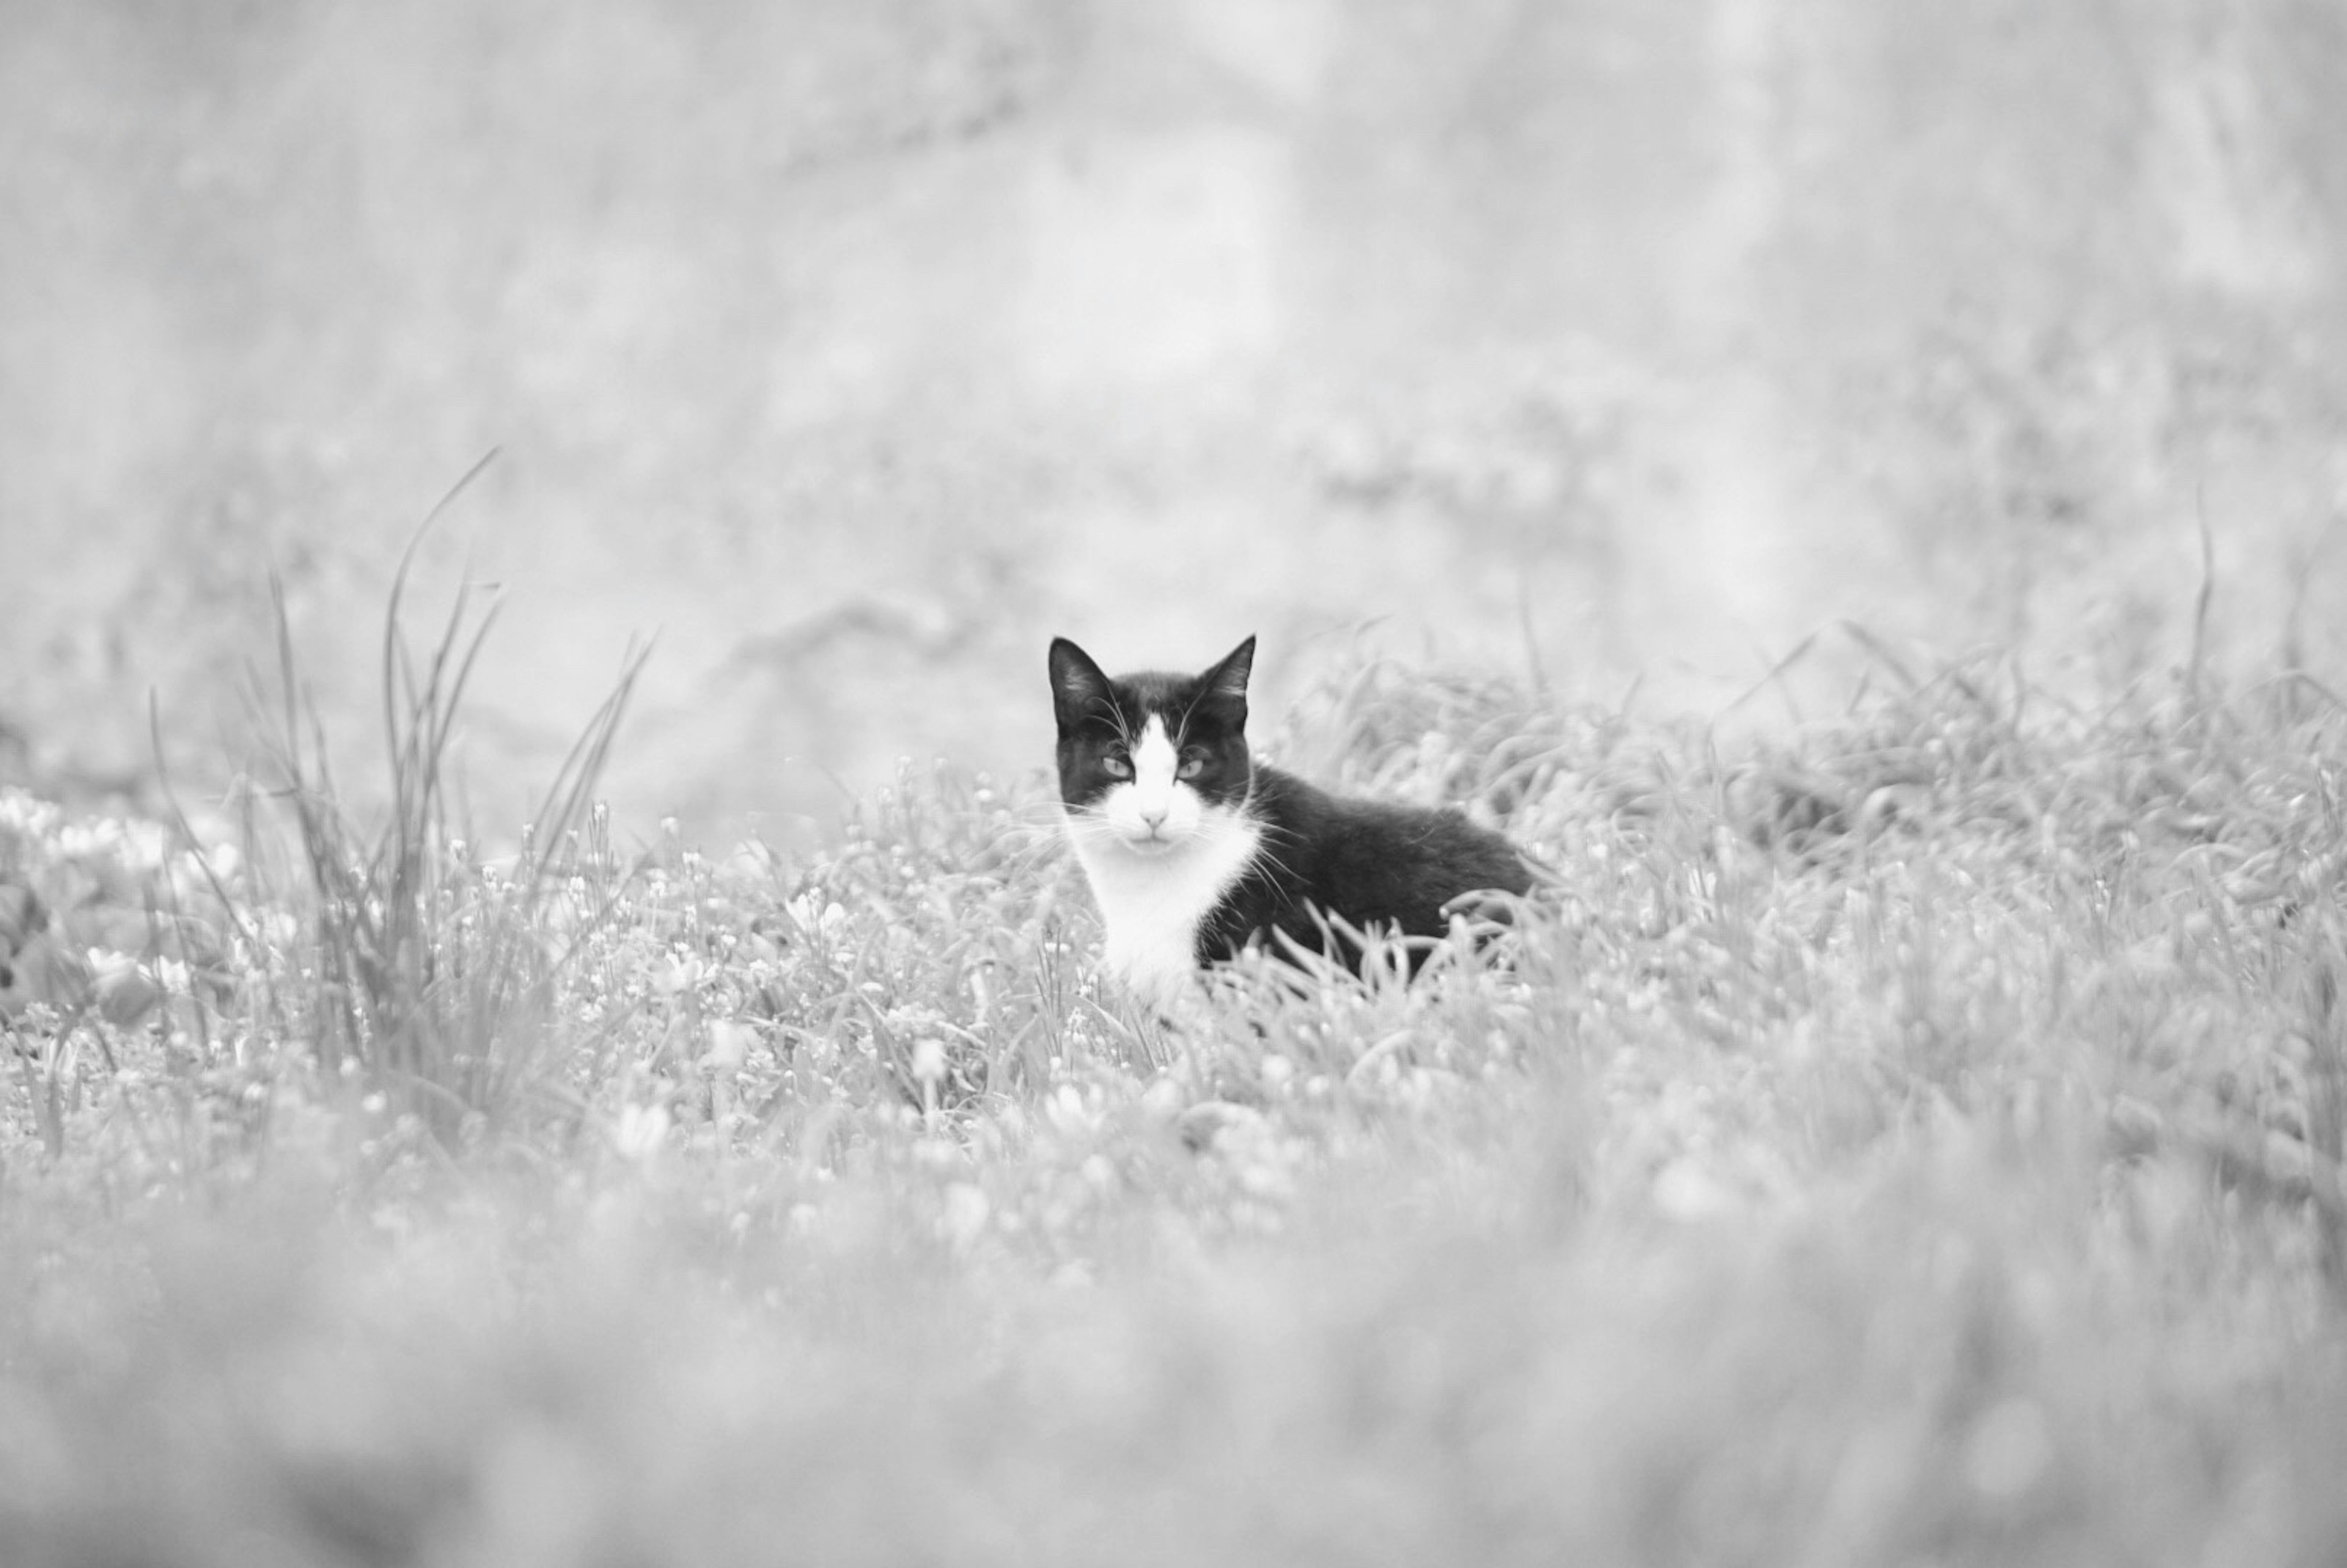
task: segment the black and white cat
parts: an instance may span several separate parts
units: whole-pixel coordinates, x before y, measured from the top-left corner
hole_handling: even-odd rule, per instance
[[[1112,679],[1073,641],[1055,638],[1048,660],[1058,728],[1057,758],[1066,830],[1106,922],[1105,968],[1140,999],[1166,1006],[1198,968],[1260,942],[1285,958],[1294,947],[1358,966],[1359,946],[1330,927],[1327,916],[1362,930],[1387,928],[1422,938],[1447,932],[1450,906],[1479,891],[1528,892],[1534,876],[1509,840],[1451,812],[1338,797],[1251,758],[1245,733],[1253,637],[1199,675],[1145,672]]]

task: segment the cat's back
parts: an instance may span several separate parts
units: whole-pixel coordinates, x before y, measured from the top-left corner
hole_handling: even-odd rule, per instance
[[[1443,907],[1462,895],[1489,889],[1523,896],[1534,886],[1532,870],[1512,843],[1501,834],[1475,824],[1453,808],[1428,808],[1335,794],[1276,768],[1258,766],[1252,806],[1265,829],[1265,849],[1276,859],[1282,894],[1337,912],[1356,925],[1395,923],[1412,935],[1439,935],[1446,927]]]

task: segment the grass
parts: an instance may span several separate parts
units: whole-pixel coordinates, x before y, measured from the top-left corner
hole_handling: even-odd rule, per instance
[[[317,716],[305,707],[283,595],[273,582],[281,714],[268,742],[271,764],[304,867],[310,927],[301,985],[270,988],[275,999],[292,993],[294,1013],[271,1032],[308,1039],[322,1072],[357,1079],[420,1120],[439,1144],[461,1148],[538,1111],[555,1080],[538,1062],[548,1047],[555,981],[585,938],[608,913],[617,866],[592,794],[645,655],[632,651],[616,686],[570,752],[515,854],[499,866],[483,866],[451,826],[446,771],[465,689],[495,614],[473,614],[469,592],[460,591],[430,656],[420,661],[407,646],[401,614],[414,547],[395,574],[384,632],[382,695],[389,803],[382,828],[371,834],[353,825],[337,797]],[[213,887],[232,912],[235,897]]]
[[[0,796],[0,879],[40,893],[60,938],[110,929],[93,968],[137,974],[159,999],[141,1012],[14,996],[6,1027],[18,1065],[0,1134],[0,1559],[12,1563],[2332,1563],[2347,1550],[2335,1459],[2347,1437],[2341,970],[2347,723],[2301,678],[2230,692],[2194,678],[2088,713],[2054,706],[2000,661],[1902,673],[1853,712],[1727,754],[1701,734],[1557,705],[1512,686],[1372,664],[1336,673],[1277,746],[1331,757],[1340,784],[1471,804],[1564,870],[1564,888],[1505,938],[1506,968],[1441,954],[1411,988],[1228,973],[1176,1037],[1139,1026],[1093,987],[1094,916],[1052,836],[1045,781],[910,773],[804,863],[751,845],[713,856],[661,834],[623,857],[573,778],[517,856],[452,847],[439,782],[470,641],[453,620],[434,659],[404,664],[393,616],[390,750],[407,790],[379,829],[343,823],[306,720],[283,725],[275,799],[170,835]]]

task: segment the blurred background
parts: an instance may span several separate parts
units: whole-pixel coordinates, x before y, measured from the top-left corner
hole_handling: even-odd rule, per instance
[[[467,578],[503,592],[463,740],[475,809],[514,821],[616,677],[631,634],[659,637],[608,783],[624,821],[675,814],[699,834],[807,834],[910,756],[1017,771],[1048,755],[1043,647],[1064,631],[1114,668],[1201,665],[1259,632],[1258,705],[1270,712],[1355,646],[1542,676],[1564,697],[1719,715],[1812,632],[1847,618],[1926,658],[1996,646],[2081,699],[2171,673],[2188,655],[2206,531],[2215,566],[2209,650],[2228,669],[2341,678],[2347,420],[2347,7],[2322,0],[0,0],[0,776],[103,791],[144,768],[151,689],[182,774],[217,781],[250,756],[246,671],[270,649],[269,571],[282,574],[304,673],[329,729],[361,760],[376,724],[381,620],[398,556],[434,502],[489,448],[502,454],[424,543],[413,595],[422,636]],[[1863,662],[1855,641],[1829,633],[1800,667],[1828,687]]]

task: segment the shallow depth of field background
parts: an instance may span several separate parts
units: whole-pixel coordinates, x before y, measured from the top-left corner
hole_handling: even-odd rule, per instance
[[[506,594],[463,753],[473,799],[503,820],[551,769],[639,632],[660,638],[610,782],[621,819],[800,834],[912,756],[1024,768],[1048,745],[1040,650],[1064,630],[1115,665],[1201,663],[1256,631],[1263,701],[1275,709],[1369,623],[1389,650],[1543,676],[1565,695],[1716,714],[1814,630],[1844,617],[1943,654],[1994,643],[2057,687],[2104,693],[2185,659],[2207,528],[2215,564],[2209,651],[2233,666],[2338,672],[2347,449],[2347,14],[2327,0],[1940,5],[1907,0],[1084,4],[1071,0],[140,5],[5,0],[0,37],[0,776],[100,792],[144,766],[150,688],[184,770],[225,772],[247,748],[241,674],[268,635],[266,572],[282,573],[305,669],[337,734],[369,723],[380,615],[397,554],[438,495],[490,447],[503,455],[426,543],[418,589],[436,605],[467,575]],[[1836,642],[1802,668],[1829,692]]]
[[[823,1563],[1931,1563],[2321,1568],[2347,1562],[2347,12],[2337,2],[984,3],[0,3],[0,1563],[7,1568]],[[1481,962],[1466,933],[1407,987],[1237,965],[1164,1030],[1096,981],[1099,920],[1055,830],[1042,649],[1068,631],[1112,664],[1198,664],[1259,633],[1257,738],[1339,789],[1478,811],[1562,874]],[[505,604],[444,755],[454,682],[422,673],[382,712],[383,620],[420,519],[491,448],[501,453],[424,538],[407,586],[406,644],[428,659],[460,584],[497,584]],[[643,633],[660,637],[609,759],[517,830]],[[149,766],[149,692],[175,787]]]

